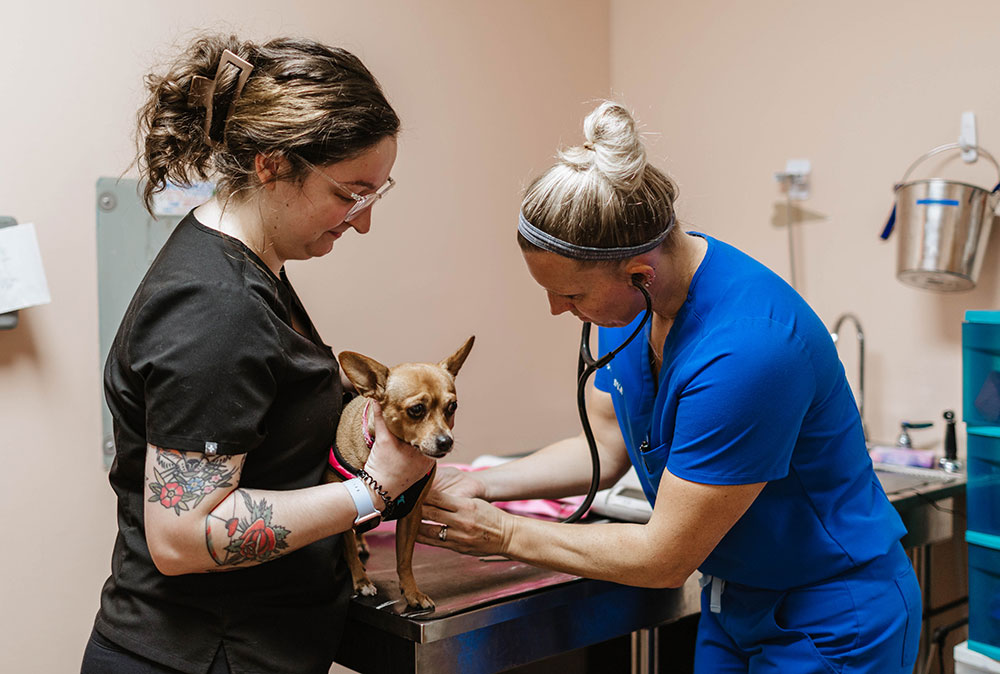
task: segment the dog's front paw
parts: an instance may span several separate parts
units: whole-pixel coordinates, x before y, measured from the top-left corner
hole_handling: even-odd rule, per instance
[[[432,609],[436,606],[431,598],[422,592],[416,589],[411,592],[402,592],[409,608]]]
[[[377,588],[369,579],[365,578],[354,583],[354,589],[356,594],[363,596],[371,597],[377,595]]]

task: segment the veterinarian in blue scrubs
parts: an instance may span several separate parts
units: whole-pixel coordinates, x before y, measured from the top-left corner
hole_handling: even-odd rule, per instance
[[[589,482],[590,468],[584,436],[562,440],[514,463],[472,474],[441,470],[425,509],[420,541],[474,554],[496,553],[569,573],[646,587],[679,587],[696,570],[701,572],[703,589],[695,668],[701,674],[726,672],[871,673],[911,672],[918,648],[921,602],[915,574],[898,541],[906,531],[876,478],[866,450],[859,413],[831,338],[820,319],[791,287],[757,261],[722,241],[675,227],[675,185],[648,162],[631,114],[618,104],[604,103],[585,120],[585,145],[561,152],[560,161],[531,184],[522,205],[518,239],[531,275],[547,292],[553,315],[568,311],[599,326],[599,349],[606,354],[626,340],[642,317],[644,299],[634,284],[642,284],[652,296],[653,318],[643,333],[598,373],[588,399],[602,462],[601,486],[610,487],[633,465],[654,510],[648,524],[568,525],[510,515],[486,501],[582,494]]]

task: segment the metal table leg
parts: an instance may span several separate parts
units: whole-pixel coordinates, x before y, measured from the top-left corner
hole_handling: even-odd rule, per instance
[[[914,669],[915,673],[924,671],[928,653],[930,637],[927,615],[930,605],[930,596],[931,558],[930,545],[923,545],[906,550],[914,567],[921,593],[922,603],[922,620],[920,634],[920,647]]]
[[[658,627],[640,629],[631,633],[631,674],[657,674],[659,670],[658,645]]]

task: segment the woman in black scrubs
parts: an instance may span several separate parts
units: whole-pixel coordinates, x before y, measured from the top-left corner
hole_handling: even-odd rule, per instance
[[[258,45],[231,38],[207,37],[197,40],[166,74],[147,77],[150,96],[140,113],[140,157],[147,207],[165,183],[214,178],[218,193],[183,219],[157,257],[128,307],[104,370],[106,395],[114,420],[116,456],[109,478],[118,499],[118,535],[95,626],[84,657],[83,672],[327,672],[337,645],[351,585],[339,553],[340,533],[385,508],[375,486],[395,497],[428,471],[430,460],[392,438],[376,414],[376,443],[366,467],[368,479],[320,485],[342,406],[344,386],[333,351],[323,342],[284,273],[284,261],[324,256],[349,229],[364,235],[371,225],[371,206],[391,188],[399,120],[370,72],[351,53],[310,41],[283,39]]]

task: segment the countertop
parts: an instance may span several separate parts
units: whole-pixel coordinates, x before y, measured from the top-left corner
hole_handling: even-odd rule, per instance
[[[907,509],[919,504],[937,501],[948,498],[965,490],[966,480],[966,472],[948,473],[942,470],[880,464],[875,464],[875,470],[889,499],[898,510]]]

